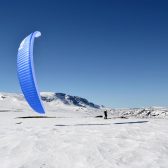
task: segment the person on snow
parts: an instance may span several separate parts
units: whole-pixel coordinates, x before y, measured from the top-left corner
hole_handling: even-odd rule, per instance
[[[104,113],[104,119],[107,119],[107,110],[105,110]]]

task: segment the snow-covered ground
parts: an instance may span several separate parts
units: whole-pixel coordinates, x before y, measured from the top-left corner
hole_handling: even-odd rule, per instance
[[[59,118],[16,118],[23,116],[29,116],[33,113],[24,111],[26,112],[0,112],[0,167],[3,168],[103,168],[101,167],[110,168],[168,168],[168,120],[158,119],[138,120],[140,119],[113,119],[105,120],[101,118],[85,117],[81,116],[73,117],[67,117],[64,112]],[[57,116],[57,113],[50,112],[49,116]]]
[[[94,108],[85,108],[77,107],[72,105],[68,106],[62,104],[54,108],[54,102],[44,103],[48,114],[44,115],[52,118],[29,118],[37,115],[31,111],[22,98],[15,95],[15,99],[9,97],[3,98],[0,102],[0,168],[168,168],[168,119],[153,119],[149,118],[143,119],[134,118],[126,119],[121,119],[116,117],[110,116],[110,119],[105,120],[102,118],[95,118],[96,115],[102,115],[102,110]],[[22,102],[17,102],[19,98]],[[27,118],[20,118],[22,117],[29,117]],[[9,102],[8,104],[3,101]]]

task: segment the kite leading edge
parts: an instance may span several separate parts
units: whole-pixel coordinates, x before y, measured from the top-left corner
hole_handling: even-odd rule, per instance
[[[25,38],[21,43],[18,50],[17,61],[17,69],[18,77],[21,88],[22,91],[26,100],[33,110],[39,113],[44,114],[45,112],[40,95],[37,84],[36,79],[34,67],[33,54],[34,39],[42,35],[41,34],[39,31],[35,31],[37,32],[32,33]]]

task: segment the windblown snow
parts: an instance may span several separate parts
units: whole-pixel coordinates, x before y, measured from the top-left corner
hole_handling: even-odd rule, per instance
[[[156,107],[132,109],[108,109],[108,118],[110,119],[104,120],[102,117],[104,108],[80,97],[67,95],[62,93],[43,93],[41,94],[47,113],[41,117],[30,109],[22,95],[18,94],[4,93],[0,93],[0,168],[136,168],[168,168],[168,122],[167,117],[168,112],[167,108],[160,107]]]

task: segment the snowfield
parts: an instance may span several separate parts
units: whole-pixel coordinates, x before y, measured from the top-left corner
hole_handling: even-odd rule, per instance
[[[133,118],[123,119],[116,117],[121,111],[115,115],[112,113],[107,120],[100,118],[96,118],[97,115],[103,115],[102,109],[98,108],[84,107],[66,104],[51,101],[49,102],[43,102],[46,108],[47,114],[41,118],[33,112],[32,112],[20,95],[1,94],[0,107],[0,168],[168,168],[168,119],[144,118]]]

